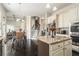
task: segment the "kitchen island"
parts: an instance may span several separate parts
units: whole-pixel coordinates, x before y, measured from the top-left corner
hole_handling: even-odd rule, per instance
[[[45,36],[40,36],[38,39],[38,56],[72,56],[72,42],[71,38],[63,36],[57,36],[53,38],[52,38],[48,36],[49,37]]]

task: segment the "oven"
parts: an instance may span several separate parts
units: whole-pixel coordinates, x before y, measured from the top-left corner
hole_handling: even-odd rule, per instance
[[[71,25],[71,35],[70,35],[72,38],[72,50],[74,50],[78,52],[79,52],[79,22],[77,22]]]

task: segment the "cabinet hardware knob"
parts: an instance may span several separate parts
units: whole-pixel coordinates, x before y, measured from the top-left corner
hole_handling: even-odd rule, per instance
[[[65,51],[67,48],[64,48]]]
[[[60,45],[57,46],[60,47]]]

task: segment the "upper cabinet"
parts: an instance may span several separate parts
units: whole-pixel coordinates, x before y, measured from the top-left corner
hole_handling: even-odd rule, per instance
[[[77,8],[74,8],[70,9],[64,12],[59,14],[58,23],[60,24],[58,26],[59,28],[64,27],[69,27],[69,26],[72,22],[77,20]]]
[[[1,10],[0,12],[0,24],[1,22]]]
[[[69,17],[69,13],[67,12],[66,11],[63,15],[63,19],[62,22],[63,20],[62,25],[64,27],[68,27],[69,23],[69,19],[70,21]]]
[[[64,26],[62,26],[63,22],[62,24],[63,20],[63,14],[60,14],[58,18],[58,23],[57,21],[58,25],[57,27],[60,28]]]
[[[77,19],[79,22],[79,6],[77,9],[78,14],[77,15],[78,19]]]
[[[65,12],[63,18],[63,26],[65,27],[69,27],[69,23],[70,24],[77,19],[77,8],[72,8],[74,9],[71,9]]]
[[[69,20],[70,18],[69,22],[71,22],[72,24],[72,22],[77,20],[77,15],[78,11],[77,13],[77,7],[75,8],[73,8],[69,10]]]
[[[0,7],[0,25],[1,23],[1,5]]]
[[[65,9],[60,10],[62,11],[58,11],[58,12],[57,15],[58,13],[57,23],[57,27],[60,28],[65,27],[69,27],[72,23],[76,21],[79,22],[79,6],[75,5],[73,7],[73,4],[71,8],[70,6],[67,10],[67,8]],[[55,16],[53,14],[51,18],[49,18],[50,20],[48,21],[50,24]],[[55,13],[55,15],[56,15],[56,14]],[[55,17],[55,19],[56,19],[56,18]],[[51,19],[52,19],[52,20],[51,21]]]

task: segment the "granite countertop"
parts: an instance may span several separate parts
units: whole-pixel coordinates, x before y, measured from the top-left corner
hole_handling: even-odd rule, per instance
[[[63,41],[71,39],[70,37],[61,36],[57,36],[53,38],[52,39],[49,35],[48,37],[46,36],[41,36],[37,39],[48,44],[53,44]]]

